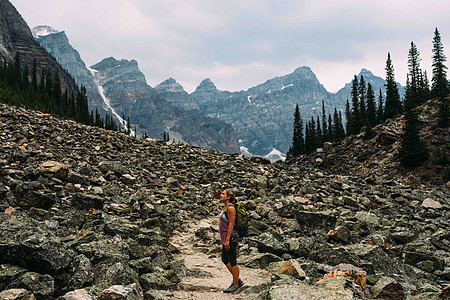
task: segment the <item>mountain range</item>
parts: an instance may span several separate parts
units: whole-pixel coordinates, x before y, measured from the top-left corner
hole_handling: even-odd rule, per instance
[[[108,58],[90,68],[86,67],[79,54],[70,44],[64,32],[59,32],[47,26],[39,26],[34,29],[36,40],[72,74],[79,84],[87,85],[90,109],[97,109],[102,114],[109,113],[115,115],[118,121],[123,124],[122,116],[129,116],[133,127],[140,133],[146,132],[151,137],[161,137],[164,132],[169,132],[172,138],[199,146],[230,152],[239,151],[244,154],[263,156],[270,155],[274,160],[282,158],[291,145],[293,116],[295,105],[299,105],[302,119],[307,120],[322,113],[322,101],[324,101],[326,113],[333,113],[335,107],[343,113],[351,92],[351,80],[336,93],[331,93],[326,90],[309,67],[303,66],[284,76],[276,77],[249,89],[235,92],[217,90],[215,85],[209,78],[202,81],[193,93],[188,94],[174,78],[169,78],[152,89],[147,83],[135,60],[119,60]],[[369,70],[362,69],[357,78],[363,76],[366,82],[371,84],[377,95],[380,88],[385,95],[385,80],[372,74]],[[228,132],[228,136],[222,138],[218,136],[201,138],[206,132],[193,133],[200,128],[222,133]],[[171,112],[186,115],[183,123],[177,123]],[[194,119],[201,120],[197,127],[187,128]],[[235,133],[238,140],[228,143],[224,140],[232,138]],[[156,107],[163,110],[168,119],[162,120],[160,111]],[[398,83],[402,95],[405,89]],[[233,129],[225,127],[229,123]]]
[[[162,138],[165,131],[174,140],[205,148],[212,148],[231,153],[239,151],[239,146],[232,126],[222,121],[210,118],[202,114],[197,110],[192,110],[175,107],[168,102],[146,83],[145,77],[138,67],[138,63],[134,60],[117,60],[111,57],[105,59],[89,68],[85,64],[77,50],[72,47],[64,31],[59,32],[48,26],[39,26],[32,29],[36,40],[74,77],[78,84],[86,86],[89,102],[89,110],[98,111],[100,115],[111,114],[121,126],[126,126],[126,119],[130,119],[130,127],[138,134],[145,134],[152,138]]]

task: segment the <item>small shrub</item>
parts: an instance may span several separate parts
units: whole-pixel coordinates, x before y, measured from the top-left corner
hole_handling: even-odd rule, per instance
[[[432,176],[428,173],[423,173],[422,172],[421,177],[423,181],[429,181],[431,177]]]
[[[370,153],[366,152],[365,152],[361,154],[360,154],[357,159],[358,162],[362,162],[366,160],[370,157]]]
[[[387,145],[389,146],[384,147],[383,150],[384,151],[389,151],[393,148],[392,145]]]

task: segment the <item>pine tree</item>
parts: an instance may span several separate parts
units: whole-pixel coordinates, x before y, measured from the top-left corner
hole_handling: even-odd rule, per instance
[[[348,99],[347,99],[345,108],[346,124],[346,135],[350,135],[352,125],[351,122],[352,119],[351,114],[350,107]]]
[[[359,98],[359,111],[360,119],[359,124],[360,122],[360,128],[358,128],[358,132],[357,133],[360,131],[361,127],[369,125],[368,124],[367,108],[366,104],[367,96],[366,84],[364,79],[362,75],[361,74],[358,88]]]
[[[422,72],[420,68],[420,54],[414,42],[411,42],[411,45],[408,56],[408,68],[409,84],[410,86],[408,91],[409,95],[410,104],[414,106],[414,108],[423,103],[427,99],[422,99],[421,96],[423,96],[423,81]]]
[[[358,87],[359,85],[357,76],[355,74],[352,84],[351,99],[352,97],[352,106],[350,116],[350,121],[349,121],[351,125],[350,130],[350,134],[354,134],[358,133],[361,126],[359,108],[361,107],[359,106]]]
[[[367,89],[367,116],[368,124],[370,127],[374,127],[377,123],[376,108],[375,99],[375,95],[371,84],[369,83],[368,82]]]
[[[405,119],[406,121],[401,140],[401,146],[399,150],[399,160],[404,167],[417,167],[423,164],[429,156],[429,154],[426,143],[420,139],[419,132],[420,134],[420,126],[416,110],[418,89],[412,85],[412,80],[410,80],[410,76],[412,77],[417,70],[415,65],[411,63],[409,66],[404,104],[405,114]],[[415,53],[413,50],[410,55]]]
[[[431,88],[433,97],[446,97],[449,93],[449,89],[447,77],[447,67],[443,64],[447,61],[443,51],[443,43],[442,45],[440,34],[437,28],[435,30],[435,35],[433,41],[433,46],[432,53],[433,51],[432,62],[432,86]]]
[[[384,112],[383,101],[383,96],[381,88],[379,91],[378,101],[377,112],[377,124],[379,124],[383,122],[384,121],[384,117],[383,112]]]
[[[321,127],[321,124],[319,116],[317,116],[316,121],[316,143],[317,147],[322,147],[323,143],[323,135]]]
[[[290,158],[295,157],[303,153],[304,153],[304,146],[303,129],[303,125],[298,104],[297,104],[295,109],[294,116],[294,124],[292,141],[292,145],[289,150],[286,157]]]
[[[329,135],[329,128],[327,125],[327,119],[325,111],[324,100],[322,100],[322,138],[323,142],[328,141],[330,140]]]
[[[388,57],[386,63],[386,85],[385,83],[386,89],[386,97],[384,115],[384,120],[394,117],[402,113],[402,106],[398,89],[394,76],[394,68],[391,60],[390,53],[388,53]]]
[[[447,68],[444,64],[446,60],[446,57],[443,52],[443,46],[441,40],[440,34],[437,28],[435,30],[435,35],[433,41],[433,54],[432,61],[433,59],[432,68],[432,81],[431,96],[439,98],[439,119],[438,126],[444,128],[448,127],[450,122],[449,119],[449,88],[447,78]]]

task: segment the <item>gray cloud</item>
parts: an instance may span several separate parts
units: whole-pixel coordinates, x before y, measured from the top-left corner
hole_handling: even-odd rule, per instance
[[[414,2],[403,0],[336,1],[328,0],[318,1],[234,0],[222,1],[200,0],[187,1],[181,0],[76,0],[11,0],[30,26],[45,24],[66,32],[72,44],[89,66],[106,57],[113,56],[117,58],[136,59],[148,82],[153,86],[172,76],[189,91],[193,91],[202,79],[210,77],[218,88],[225,90],[247,89],[272,77],[284,75],[303,65],[310,66],[327,89],[333,91],[343,86],[363,67],[371,70],[377,75],[384,77],[384,67],[387,51],[391,52],[398,81],[404,82],[406,77],[408,48],[411,41],[416,43],[421,53],[423,69],[431,70],[431,44],[434,28],[439,27],[447,56],[450,45],[450,24],[448,20],[450,4],[447,0],[419,1]]]

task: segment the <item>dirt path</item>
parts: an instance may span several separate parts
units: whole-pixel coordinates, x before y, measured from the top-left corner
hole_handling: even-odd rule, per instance
[[[181,283],[182,289],[174,292],[174,299],[198,299],[202,300],[221,299],[250,299],[258,294],[250,292],[250,288],[270,281],[270,275],[267,271],[259,269],[252,269],[243,267],[238,256],[238,263],[240,267],[240,277],[245,285],[234,294],[226,294],[222,292],[232,283],[232,277],[221,261],[221,248],[205,244],[195,234],[196,230],[203,227],[218,226],[213,224],[214,220],[213,218],[200,221],[196,225],[191,227],[188,231],[181,233],[176,233],[171,237],[171,242],[182,252],[175,257],[178,259],[184,259],[184,263],[187,270],[181,278]]]

